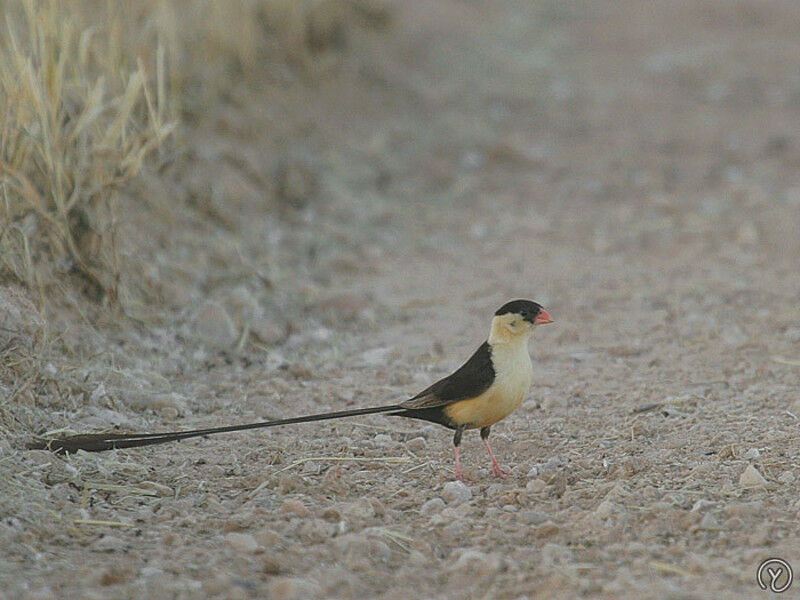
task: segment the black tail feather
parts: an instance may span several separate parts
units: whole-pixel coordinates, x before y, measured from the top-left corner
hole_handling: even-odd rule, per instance
[[[202,436],[301,423],[380,413],[386,413],[404,410],[398,405],[348,410],[269,421],[184,431],[143,434],[128,433],[83,434],[57,439],[39,439],[28,444],[28,449],[46,449],[60,454],[67,453],[74,453],[80,450],[88,452],[96,452],[108,450],[139,447],[164,443]]]

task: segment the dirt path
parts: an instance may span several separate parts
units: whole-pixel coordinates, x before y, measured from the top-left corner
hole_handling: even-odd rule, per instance
[[[215,129],[196,131],[198,173],[212,170],[223,196],[236,199],[228,227],[208,226],[208,236],[167,225],[152,261],[189,254],[160,298],[184,308],[175,323],[142,330],[107,327],[76,338],[75,362],[97,386],[73,406],[48,415],[48,427],[184,428],[379,404],[406,397],[457,366],[484,338],[493,309],[514,296],[543,302],[556,321],[532,340],[535,382],[528,402],[493,432],[496,454],[514,475],[503,481],[492,479],[476,434],[464,437],[469,491],[451,489],[451,434],[437,427],[376,417],[217,437],[150,449],[61,459],[4,447],[13,485],[3,517],[0,574],[7,598],[674,598],[759,597],[755,574],[760,560],[779,555],[800,569],[797,486],[800,469],[798,377],[800,373],[800,177],[797,6],[793,3],[643,3],[499,2],[403,2],[389,33],[358,32],[336,76],[248,92],[246,104],[214,117]],[[243,353],[222,352],[199,345],[194,309],[208,298],[260,314]],[[279,217],[264,202],[266,183],[246,173],[280,171],[279,155],[316,189],[315,200]],[[93,344],[109,353],[98,360],[87,349]]]

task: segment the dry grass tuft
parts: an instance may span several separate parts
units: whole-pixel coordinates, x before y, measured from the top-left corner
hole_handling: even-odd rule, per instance
[[[18,10],[7,11],[6,34],[0,38],[0,186],[0,258],[3,271],[29,287],[42,290],[52,275],[73,271],[82,274],[98,292],[115,296],[114,218],[109,202],[115,189],[138,174],[146,157],[163,144],[176,125],[167,119],[163,48],[157,48],[154,77],[148,77],[142,58],[125,56],[112,33],[121,26],[113,21],[106,31],[81,27],[66,5],[55,2],[39,3],[29,0]]]
[[[203,112],[236,96],[236,90],[252,84],[260,88],[277,70],[284,75],[289,64],[301,69],[320,57],[331,57],[343,43],[348,0],[241,0],[225,3],[208,0],[145,0],[133,3],[109,3],[98,0],[0,0],[0,181],[0,424],[32,426],[45,398],[59,408],[79,405],[86,391],[75,377],[63,371],[52,350],[64,340],[46,327],[52,298],[69,311],[78,311],[87,324],[93,319],[74,300],[84,290],[94,299],[120,304],[125,312],[140,283],[148,280],[132,257],[149,232],[136,236],[126,216],[142,214],[141,223],[183,210],[172,195],[147,185],[163,173],[159,168],[181,157],[181,136],[192,126],[203,127]],[[29,326],[23,315],[35,316],[36,326]],[[54,381],[70,382],[58,389]],[[33,296],[34,303],[20,304]]]
[[[78,273],[94,297],[114,301],[120,296],[120,262],[117,256],[119,225],[115,191],[135,177],[154,156],[166,157],[163,146],[180,124],[180,115],[198,114],[259,74],[268,60],[291,63],[305,70],[323,57],[330,58],[344,42],[347,3],[340,0],[240,0],[236,2],[147,0],[135,3],[107,3],[94,0],[28,0],[18,3],[0,2],[5,18],[0,27],[0,280],[10,277],[45,296],[51,282]]]

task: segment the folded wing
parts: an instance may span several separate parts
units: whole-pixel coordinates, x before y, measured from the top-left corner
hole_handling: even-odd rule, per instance
[[[423,409],[444,406],[462,400],[477,397],[490,387],[495,377],[495,372],[491,358],[491,346],[485,341],[477,350],[460,368],[450,375],[438,381],[407,401],[400,403],[401,407],[408,409]]]

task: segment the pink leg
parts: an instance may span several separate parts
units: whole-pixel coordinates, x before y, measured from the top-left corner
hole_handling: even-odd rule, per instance
[[[460,462],[460,451],[459,446],[454,446],[455,468],[455,478],[462,482],[466,484],[468,482],[464,478],[461,471]]]
[[[492,473],[499,477],[503,478],[507,477],[510,473],[502,469],[496,459],[489,445],[487,438],[482,436],[482,440],[485,447],[488,453],[492,463],[492,467],[491,469]]]
[[[466,484],[467,482],[463,476],[460,465],[460,445],[463,432],[466,427],[462,426],[456,429],[453,440],[454,448],[455,472],[455,477],[461,482]]]

